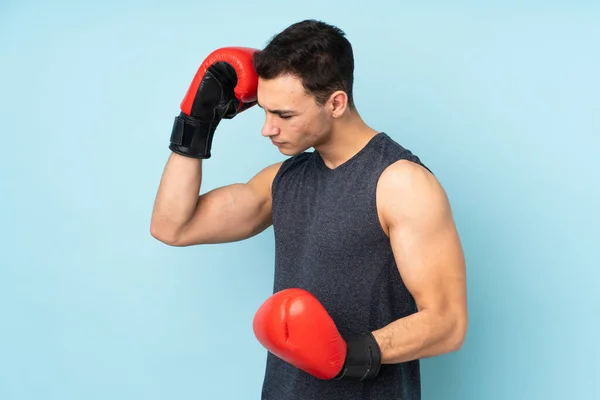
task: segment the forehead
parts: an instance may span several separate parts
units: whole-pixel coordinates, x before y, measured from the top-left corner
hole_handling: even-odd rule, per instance
[[[258,101],[261,106],[269,108],[276,108],[284,105],[288,107],[296,105],[302,105],[312,100],[311,96],[307,94],[299,78],[289,75],[285,75],[276,78],[267,80],[259,78],[257,92]]]

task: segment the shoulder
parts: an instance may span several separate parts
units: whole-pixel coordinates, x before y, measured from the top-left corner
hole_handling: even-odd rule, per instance
[[[397,161],[404,160],[418,164],[426,170],[432,172],[423,162],[418,155],[408,148],[386,133],[382,131],[378,136],[379,140],[377,149],[381,156],[388,161],[394,163]],[[402,162],[399,166],[395,164],[391,165],[392,169],[401,168]],[[411,164],[405,163],[408,167],[412,166]]]
[[[266,190],[266,192],[270,194],[273,183],[283,164],[283,162],[276,162],[278,163],[271,164],[267,166],[262,169],[257,173],[249,180],[248,185],[254,188],[257,188],[261,190]]]
[[[382,171],[379,181],[379,188],[383,190],[388,190],[392,189],[396,191],[401,190],[412,190],[421,188],[426,189],[432,189],[431,185],[439,187],[439,182],[429,169],[420,163],[410,159],[401,159],[392,163]]]
[[[449,206],[445,190],[435,176],[422,164],[409,160],[403,159],[390,164],[381,174],[377,187],[377,208],[382,220],[387,227],[412,220],[435,218],[447,213]]]

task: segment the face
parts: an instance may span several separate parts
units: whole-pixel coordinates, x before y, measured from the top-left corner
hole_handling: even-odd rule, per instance
[[[259,79],[257,96],[259,105],[265,112],[265,121],[262,131],[263,136],[267,137],[277,146],[281,153],[289,156],[298,154],[327,140],[332,127],[333,119],[327,115],[327,107],[319,106],[313,96],[306,93],[299,78],[288,75],[269,80]]]

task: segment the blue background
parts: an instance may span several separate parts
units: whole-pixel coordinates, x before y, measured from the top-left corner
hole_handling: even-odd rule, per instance
[[[320,18],[345,30],[356,51],[356,101],[364,119],[418,154],[435,172],[449,194],[467,258],[470,328],[462,351],[423,361],[423,399],[600,399],[600,216],[600,157],[600,6],[577,1],[493,2],[328,2],[309,0],[292,3],[234,0],[227,2],[108,1],[91,3],[2,0],[0,4],[0,385],[0,400],[43,399],[259,399],[266,354],[251,333],[252,316],[271,291],[273,258],[272,230],[240,243],[172,249],[149,235],[151,209],[164,165],[173,118],[199,63],[214,48],[232,45],[263,47],[273,34],[303,18]],[[221,125],[213,145],[214,157],[205,164],[204,189],[246,180],[264,166],[284,158],[260,133],[263,115],[257,108]]]

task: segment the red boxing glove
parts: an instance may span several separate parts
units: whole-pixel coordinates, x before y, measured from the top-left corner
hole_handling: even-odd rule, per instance
[[[181,104],[181,112],[176,118],[173,126],[169,148],[179,154],[190,157],[207,159],[211,157],[212,140],[215,130],[222,119],[230,119],[241,112],[257,104],[257,95],[258,77],[253,65],[253,56],[257,49],[241,47],[226,47],[214,51],[206,58],[199,68]]]
[[[362,380],[377,377],[381,364],[381,355],[379,346],[370,332],[351,336],[344,340],[331,317],[318,300],[306,290],[295,288],[280,291],[269,298],[258,310],[253,321],[254,332],[259,342],[269,351],[278,357],[300,369],[320,379],[345,379]]]

